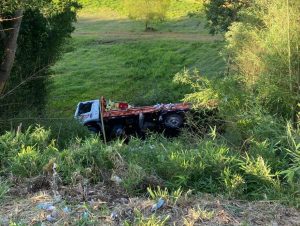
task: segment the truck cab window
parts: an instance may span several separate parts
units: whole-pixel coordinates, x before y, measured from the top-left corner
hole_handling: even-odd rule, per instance
[[[79,106],[78,116],[79,115],[92,111],[91,110],[92,106],[92,103],[90,102],[86,103],[81,103]]]

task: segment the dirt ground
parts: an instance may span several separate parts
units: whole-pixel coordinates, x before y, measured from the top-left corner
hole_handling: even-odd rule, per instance
[[[78,184],[73,186],[61,187],[55,195],[51,190],[44,189],[30,193],[26,187],[19,186],[11,189],[8,197],[2,202],[0,212],[0,221],[1,225],[179,225],[270,225],[274,226],[281,225],[300,225],[300,211],[274,202],[264,201],[251,202],[234,200],[229,200],[205,194],[182,194],[176,202],[169,200],[165,200],[164,205],[155,211],[153,211],[153,205],[157,202],[145,196],[137,197],[130,197],[120,188],[116,185],[112,185],[99,184],[87,187]]]

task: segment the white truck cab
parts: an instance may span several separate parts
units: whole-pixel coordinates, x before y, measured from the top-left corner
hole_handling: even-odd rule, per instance
[[[74,118],[78,119],[80,122],[81,123],[85,125],[92,122],[97,122],[99,121],[99,117],[100,109],[99,100],[90,100],[92,101],[87,101],[78,103],[75,113]]]

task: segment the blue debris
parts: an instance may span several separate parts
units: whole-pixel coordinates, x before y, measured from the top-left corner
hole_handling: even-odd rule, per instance
[[[37,205],[37,208],[42,209],[47,211],[51,211],[55,210],[55,205],[54,207],[52,203],[41,203]]]
[[[52,222],[56,222],[54,221],[58,220],[51,215],[47,215],[46,217],[47,221]]]
[[[118,215],[116,211],[114,211],[110,214],[112,215],[110,216],[112,220],[116,220],[118,217]]]
[[[54,218],[58,218],[59,216],[59,212],[58,212],[54,210],[53,212],[52,210],[51,216]]]
[[[66,206],[67,207],[65,207],[62,209],[64,213],[68,214],[69,212],[70,214],[71,210],[70,208]]]
[[[151,211],[154,212],[158,210],[159,208],[164,207],[162,206],[166,203],[165,202],[163,198],[160,198],[157,203],[155,203],[152,207]]]
[[[89,217],[88,211],[87,213],[86,211],[82,213],[82,219],[87,220]]]

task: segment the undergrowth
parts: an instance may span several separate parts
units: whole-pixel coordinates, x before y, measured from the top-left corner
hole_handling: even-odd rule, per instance
[[[220,135],[212,139],[208,137],[204,137],[192,142],[181,137],[171,139],[167,139],[159,135],[153,135],[145,140],[132,138],[128,145],[119,140],[105,146],[100,139],[92,136],[85,139],[73,139],[65,149],[59,148],[55,139],[51,139],[51,130],[37,126],[22,133],[7,132],[0,137],[0,152],[1,176],[5,177],[12,176],[22,179],[34,177],[40,175],[47,175],[51,170],[50,163],[56,163],[59,174],[64,184],[72,184],[80,176],[92,183],[109,180],[110,175],[115,175],[121,178],[121,185],[130,193],[137,194],[149,190],[155,200],[159,195],[176,200],[182,194],[178,188],[187,189],[209,193],[221,193],[231,198],[256,199],[276,199],[298,206],[299,202],[299,152],[294,152],[291,148],[299,146],[298,140],[300,131],[287,126],[288,133],[276,138],[278,145],[273,145],[268,142],[249,142],[247,149],[237,149],[232,146]],[[161,186],[161,190],[152,191],[157,186]]]

